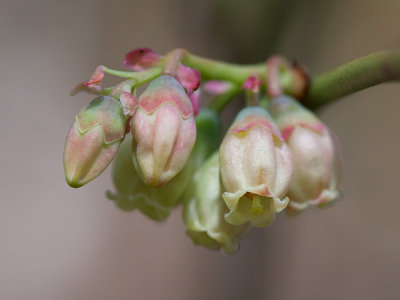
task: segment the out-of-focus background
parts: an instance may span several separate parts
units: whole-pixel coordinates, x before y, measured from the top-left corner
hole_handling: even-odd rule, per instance
[[[0,0],[0,140],[0,299],[16,300],[131,299],[400,299],[400,197],[398,192],[400,167],[400,84],[389,84],[369,89],[341,100],[319,111],[321,117],[339,136],[343,148],[345,198],[328,209],[308,211],[295,219],[281,213],[271,228],[252,230],[242,242],[240,252],[234,256],[228,256],[196,246],[186,237],[179,208],[163,223],[155,223],[137,212],[121,212],[103,193],[112,187],[109,170],[82,189],[72,189],[65,183],[62,164],[64,139],[76,113],[92,99],[90,95],[69,96],[69,91],[77,83],[88,78],[98,64],[120,69],[124,54],[135,47],[149,46],[162,54],[180,45],[199,55],[243,63],[257,62],[276,52],[296,58],[315,74],[372,52],[400,48],[400,0],[277,1],[254,1],[211,0],[199,1],[167,0],[96,0],[69,1],[41,0]],[[225,122],[231,121],[238,107],[233,104],[224,115]]]

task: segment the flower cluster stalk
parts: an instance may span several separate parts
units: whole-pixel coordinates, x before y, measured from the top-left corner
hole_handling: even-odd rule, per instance
[[[127,211],[137,210],[156,221],[165,220],[176,205],[183,205],[183,219],[189,236],[195,244],[232,254],[238,250],[240,240],[251,227],[269,227],[277,214],[284,210],[291,215],[296,215],[311,207],[326,207],[341,197],[341,158],[339,142],[335,135],[309,108],[315,108],[356,91],[384,82],[400,79],[400,51],[378,53],[361,58],[311,79],[300,65],[277,55],[271,57],[264,63],[249,65],[233,64],[196,56],[179,47],[163,56],[145,47],[135,49],[126,54],[123,64],[134,72],[113,70],[102,65],[98,66],[88,80],[80,83],[72,90],[71,96],[83,90],[98,96],[77,114],[66,139],[64,150],[64,167],[66,180],[71,187],[81,187],[100,175],[114,159],[113,178],[116,192],[107,192],[107,196],[120,208]],[[220,113],[239,94],[246,95],[246,106],[239,112],[221,141]],[[114,87],[102,87],[105,73],[124,79]],[[199,104],[203,91],[215,95],[207,107]],[[142,91],[136,89],[147,82],[151,83]]]

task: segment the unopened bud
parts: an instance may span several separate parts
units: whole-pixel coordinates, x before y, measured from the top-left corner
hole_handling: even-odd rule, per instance
[[[103,96],[95,99],[85,108],[77,114],[76,118],[67,136],[64,151],[64,166],[66,179],[69,185],[73,187],[80,187],[98,176],[108,165],[114,157],[125,134],[125,121],[122,107],[119,102],[110,97]]]
[[[167,75],[163,75],[152,81],[145,91],[141,94],[136,112],[131,124],[131,130],[134,138],[133,147],[133,160],[136,168],[145,183],[152,186],[161,186],[165,184],[178,174],[184,166],[191,152],[195,142],[196,136],[196,129],[192,105],[182,86],[172,77]]]

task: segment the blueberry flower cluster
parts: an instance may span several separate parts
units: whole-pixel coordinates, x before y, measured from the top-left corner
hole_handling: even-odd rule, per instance
[[[153,220],[162,221],[168,217],[172,209],[178,205],[183,205],[183,218],[187,234],[196,244],[231,254],[238,250],[238,242],[252,226],[267,227],[273,222],[276,213],[286,209],[288,214],[296,215],[310,206],[323,207],[333,202],[340,194],[340,152],[338,142],[333,133],[310,111],[304,107],[294,98],[283,93],[261,102],[259,96],[263,88],[271,84],[266,76],[250,75],[237,89],[237,82],[216,81],[209,77],[201,86],[200,72],[181,63],[185,52],[172,50],[165,58],[145,47],[128,52],[123,63],[135,72],[115,71],[100,65],[89,80],[78,85],[73,92],[86,91],[98,96],[88,106],[78,113],[66,139],[64,153],[65,178],[71,187],[80,187],[97,177],[114,160],[112,174],[115,192],[108,191],[106,196],[120,208],[127,211],[138,210]],[[217,106],[199,107],[200,90],[218,94],[215,98],[225,102],[234,91],[244,91],[248,99],[247,106],[239,112],[221,142],[221,126]],[[103,88],[102,83],[105,73],[125,77],[124,81],[112,88]],[[147,88],[136,98],[137,88],[148,82]]]

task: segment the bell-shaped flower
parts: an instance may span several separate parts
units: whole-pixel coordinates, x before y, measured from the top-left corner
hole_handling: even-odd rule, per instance
[[[211,249],[218,250],[222,249],[226,254],[234,254],[238,249],[238,241],[249,229],[249,224],[245,224],[237,226],[227,223],[223,216],[229,211],[222,198],[222,186],[220,181],[219,162],[219,155],[216,151],[195,173],[185,195],[185,200],[183,210],[183,219],[187,229],[186,233],[192,239],[195,244],[204,246]]]
[[[283,136],[292,152],[293,162],[293,175],[288,194],[290,200],[287,211],[290,214],[302,211],[310,205],[321,207],[326,205],[338,198],[341,194],[340,190],[341,164],[339,143],[333,133],[311,112],[305,108],[295,100],[286,96],[282,96],[272,100],[269,106],[269,110],[274,117],[277,124]]]
[[[64,166],[66,179],[69,185],[73,187],[79,187],[85,184],[101,174],[101,173],[113,159],[125,134],[125,119],[122,106],[119,102],[112,98],[107,96],[102,96],[95,99],[85,108],[78,113],[74,122],[67,136],[64,151]]]
[[[180,173],[162,187],[151,187],[146,185],[139,176],[134,166],[132,159],[132,137],[128,136],[122,144],[114,161],[112,175],[114,184],[116,188],[116,193],[107,192],[108,198],[114,201],[121,209],[129,211],[137,209],[150,218],[155,220],[162,221],[168,217],[172,209],[181,199],[183,194],[189,183],[194,172],[212,152],[217,148],[219,139],[220,126],[218,117],[214,111],[204,109],[200,113],[196,120],[198,135],[195,146],[188,161]]]
[[[269,226],[273,220],[275,213],[284,209],[288,203],[286,195],[289,185],[292,172],[292,162],[290,150],[283,140],[278,130],[266,110],[259,107],[247,107],[240,112],[228,131],[220,147],[220,165],[222,182],[226,192],[223,193],[223,198],[230,211],[224,216],[228,222],[235,225],[239,225],[249,221],[255,226]]]
[[[167,75],[163,75],[152,81],[144,92],[140,95],[137,109],[131,123],[131,130],[133,137],[133,159],[136,169],[146,184],[153,186],[161,186],[168,182],[182,170],[191,152],[195,142],[196,136],[196,129],[192,105],[182,86],[172,77]]]

